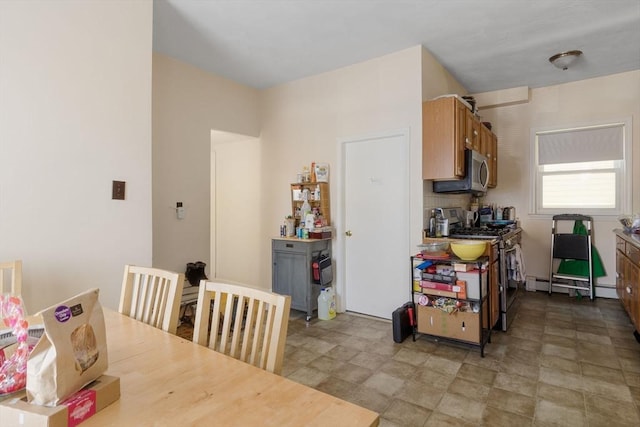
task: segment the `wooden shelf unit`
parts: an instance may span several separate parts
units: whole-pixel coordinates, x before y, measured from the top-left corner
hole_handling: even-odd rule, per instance
[[[291,184],[291,201],[292,211],[291,215],[295,218],[297,227],[299,224],[301,219],[298,212],[303,204],[302,194],[305,189],[309,191],[309,195],[308,202],[312,209],[317,208],[319,214],[323,216],[327,225],[331,225],[330,206],[330,196],[329,183],[325,182],[308,182],[304,183],[295,183]],[[320,199],[317,201],[313,195],[317,187],[320,191]],[[299,199],[297,196],[299,193]]]

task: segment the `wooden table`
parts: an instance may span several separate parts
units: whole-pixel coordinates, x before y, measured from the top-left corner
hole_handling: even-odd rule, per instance
[[[209,426],[378,426],[379,414],[285,378],[262,370],[137,321],[113,311],[105,309],[109,360],[108,374],[121,377],[121,398],[83,423],[82,427],[97,426]]]

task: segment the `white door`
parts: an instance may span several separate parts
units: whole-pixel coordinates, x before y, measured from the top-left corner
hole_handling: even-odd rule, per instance
[[[344,261],[345,267],[344,286],[346,310],[390,319],[393,311],[408,300],[410,284],[406,278],[410,276],[408,252],[409,232],[409,205],[408,134],[401,132],[358,140],[344,141],[343,148],[344,244]]]

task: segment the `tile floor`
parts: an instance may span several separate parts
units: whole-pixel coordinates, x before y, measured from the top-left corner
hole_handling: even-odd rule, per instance
[[[306,325],[303,313],[293,311],[289,326],[283,376],[379,412],[382,426],[640,426],[640,344],[635,340],[629,319],[617,300],[600,299],[579,301],[566,295],[522,291],[518,312],[508,333],[495,332],[481,359],[478,349],[464,349],[420,337],[415,342],[410,338],[399,344],[393,343],[391,322],[349,314],[341,314],[329,321],[313,320]]]

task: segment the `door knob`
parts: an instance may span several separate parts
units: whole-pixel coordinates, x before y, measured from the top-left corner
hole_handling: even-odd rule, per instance
[[[345,233],[346,236],[351,237],[352,235],[352,234],[351,230],[347,230]]]

